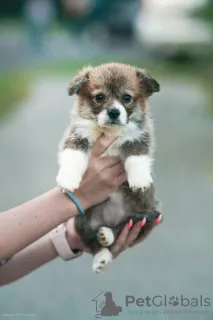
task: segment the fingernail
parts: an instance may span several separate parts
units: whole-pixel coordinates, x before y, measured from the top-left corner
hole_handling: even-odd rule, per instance
[[[159,224],[162,220],[162,214],[160,214],[155,220],[155,224]]]
[[[146,218],[145,216],[141,222],[141,229],[146,223]]]
[[[128,224],[128,229],[131,229],[133,225],[133,220],[131,219]]]

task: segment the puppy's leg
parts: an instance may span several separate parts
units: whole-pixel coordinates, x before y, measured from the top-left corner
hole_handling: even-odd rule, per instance
[[[140,140],[127,141],[121,145],[121,153],[124,159],[125,159],[124,164],[127,175],[128,184],[131,189],[141,189],[143,190],[147,188],[151,185],[153,181],[151,173],[152,171],[152,163],[153,161],[150,152],[151,138],[148,132],[141,136]]]
[[[104,270],[105,270],[108,265],[112,262],[113,258],[112,253],[108,250],[110,249],[105,248],[101,248],[95,255],[93,259],[93,263],[92,268],[95,273],[99,273]]]
[[[152,159],[147,155],[142,155],[138,156],[128,156],[125,162],[125,169],[127,174],[127,178],[129,185],[131,189],[140,189],[144,190],[146,188],[150,187],[150,186],[153,182],[151,171]]]
[[[79,150],[65,149],[59,154],[59,161],[60,167],[56,180],[59,186],[64,189],[72,192],[76,189],[78,189],[83,176],[87,168],[88,164],[88,155],[82,151]]]
[[[113,230],[110,228],[106,227],[102,226],[104,227],[100,227],[97,233],[97,236],[99,244],[104,247],[108,247],[113,244],[113,243],[115,240],[115,236]]]
[[[58,185],[63,189],[71,191],[71,192],[79,188],[80,183],[86,170],[88,166],[88,153],[89,145],[88,141],[85,142],[86,139],[76,138],[69,136],[65,141],[63,148],[59,153],[58,157],[59,163],[59,171],[56,180]]]
[[[78,233],[85,245],[90,251],[93,255],[94,256],[93,261],[92,268],[95,273],[99,273],[106,268],[108,264],[112,261],[112,255],[110,251],[106,248],[101,247],[100,243],[98,241],[97,234],[100,228],[92,228],[91,223],[92,209],[90,208],[86,211],[86,215],[77,215],[75,218],[75,228],[77,233]]]

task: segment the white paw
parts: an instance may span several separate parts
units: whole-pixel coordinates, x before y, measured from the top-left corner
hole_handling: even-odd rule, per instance
[[[84,151],[68,149],[65,149],[59,153],[58,157],[60,168],[56,179],[57,183],[61,188],[72,192],[77,189],[78,189],[84,174],[87,168],[88,162],[88,155],[83,152]]]
[[[129,173],[128,180],[128,181],[130,188],[135,189],[140,189],[144,190],[150,186],[153,182],[152,176],[151,176],[150,172],[148,172],[141,170],[141,172],[135,171],[137,172],[132,171],[130,175]]]
[[[94,256],[92,268],[95,273],[99,273],[105,269],[112,261],[112,255],[110,251],[106,248],[103,248]]]
[[[73,192],[75,190],[79,188],[82,178],[82,176],[77,174],[75,173],[77,172],[69,172],[65,170],[61,169],[60,169],[56,179],[57,184],[63,189]]]
[[[110,228],[106,227],[103,227],[99,228],[97,235],[98,240],[101,246],[107,247],[111,245],[114,241],[115,239],[113,231]]]
[[[126,159],[125,166],[126,171],[127,175],[127,178],[130,188],[135,189],[140,189],[144,190],[144,189],[149,187],[153,182],[153,180],[151,174],[152,159],[148,156],[146,155],[142,155],[140,156],[130,156]]]

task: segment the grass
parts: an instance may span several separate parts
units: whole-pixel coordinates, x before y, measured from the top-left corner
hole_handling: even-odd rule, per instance
[[[8,74],[1,73],[0,78],[0,97],[1,101],[0,106],[0,118],[4,117],[23,101],[26,97],[29,91],[30,78],[28,74],[18,73],[13,72]]]
[[[211,59],[206,58],[192,61],[179,61],[178,63],[173,61],[168,62],[156,62],[147,64],[141,61],[130,60],[132,59],[122,61],[117,59],[120,62],[129,63],[138,67],[142,67],[146,66],[146,68],[153,76],[157,78],[160,82],[164,80],[173,81],[177,80],[182,81],[196,82],[203,90],[207,98],[207,102],[205,106],[204,106],[213,117],[213,69]],[[85,61],[72,60],[68,60],[62,61],[41,65],[34,69],[34,76],[38,75],[39,76],[46,75],[51,76],[62,77],[66,76],[71,78],[78,70],[87,65],[95,66],[99,64],[115,60],[111,57],[108,57],[108,59],[98,59]]]
[[[24,28],[24,22],[20,19],[2,19],[1,17],[0,22],[0,35],[4,35],[6,33],[8,35],[13,35],[13,34],[17,35],[17,32],[22,33]]]
[[[108,58],[96,58],[85,60],[71,59],[56,61],[48,63],[40,64],[32,68],[39,73],[63,75],[64,74],[70,74],[75,73],[84,66],[89,65],[96,66],[102,63],[105,63],[113,61],[117,61],[123,63],[128,63],[134,65],[138,67],[145,67],[151,71],[157,71],[155,72],[166,74],[171,72],[177,74],[195,73],[199,69],[204,69],[208,67],[210,58],[206,57],[202,59],[195,59],[184,57],[177,57],[176,60],[170,60],[168,59],[160,62],[156,61],[152,62],[147,62],[143,60],[138,60],[130,58],[128,59],[122,59],[119,57],[111,56],[106,57]]]
[[[142,68],[146,67],[146,68],[152,75],[160,78],[161,79],[169,78],[180,79],[186,78],[190,80],[202,83],[204,79],[206,80],[211,78],[211,74],[212,72],[211,67],[210,60],[206,59],[195,61],[191,60],[191,61],[171,61],[151,62],[147,63],[143,61],[128,59],[123,60],[121,59],[114,59],[114,57],[108,57],[107,59],[81,60],[67,60],[59,61],[51,63],[40,64],[32,69],[30,72],[36,77],[47,76],[45,75],[58,77],[63,76],[68,76],[72,77],[72,75],[78,72],[82,68],[87,65],[96,66],[102,63],[113,61],[118,61],[122,63],[128,63]]]
[[[58,76],[63,75],[61,76],[68,75],[72,75],[85,66],[89,65],[96,66],[100,64],[105,62],[109,62],[114,60],[113,58],[103,59],[93,58],[95,59],[89,60],[70,60],[72,59],[42,64],[38,65],[38,67],[33,68],[34,75],[39,75],[43,74],[48,75],[54,75]],[[121,62],[125,62],[120,60],[119,60]]]

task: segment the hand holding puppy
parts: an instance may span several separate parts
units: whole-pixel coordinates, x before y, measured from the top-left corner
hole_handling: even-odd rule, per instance
[[[106,157],[100,157],[105,151],[112,143],[116,138],[112,138],[101,136],[96,142],[92,150],[91,155],[89,162],[88,168],[81,182],[79,189],[74,192],[75,196],[77,197],[81,204],[84,209],[86,209],[94,205],[102,202],[108,198],[110,194],[118,188],[126,179],[126,175],[122,164],[119,157],[108,156]]]

